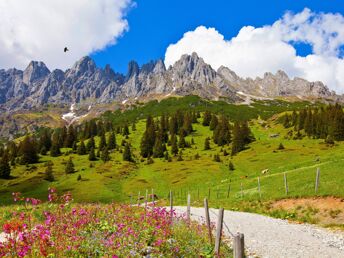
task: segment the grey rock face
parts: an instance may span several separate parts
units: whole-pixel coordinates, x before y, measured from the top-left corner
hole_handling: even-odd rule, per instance
[[[94,61],[89,57],[84,57],[74,64],[74,66],[66,71],[56,70],[50,72],[44,63],[32,61],[26,69],[22,71],[16,69],[0,70],[0,106],[3,110],[28,109],[50,103],[67,104],[83,102],[93,102],[103,103],[141,97],[152,98],[158,96],[167,97],[171,95],[178,95],[183,96],[193,94],[209,99],[215,99],[224,98],[232,102],[241,101],[243,94],[260,97],[295,96],[302,98],[307,97],[317,98],[342,99],[320,82],[309,82],[300,78],[290,79],[284,71],[279,71],[275,74],[267,73],[262,78],[250,79],[243,79],[228,68],[222,66],[216,71],[195,53],[191,55],[185,55],[167,70],[162,60],[152,61],[140,67],[134,60],[129,63],[127,76],[117,73],[108,65],[103,69],[97,67]]]

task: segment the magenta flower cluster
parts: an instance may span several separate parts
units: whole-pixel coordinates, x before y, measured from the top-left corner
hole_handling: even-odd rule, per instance
[[[194,254],[199,246],[204,246],[202,241],[206,242],[206,229],[202,225],[185,223],[184,219],[173,214],[173,224],[170,212],[164,208],[152,206],[147,208],[141,207],[132,207],[128,205],[110,204],[73,204],[70,192],[59,196],[55,189],[51,188],[48,193],[48,202],[44,203],[34,198],[23,198],[20,193],[13,193],[13,200],[19,204],[17,211],[12,213],[10,219],[1,221],[2,230],[5,235],[5,240],[0,243],[0,257],[136,257],[160,255],[167,257],[180,257]],[[198,240],[197,247],[192,247],[192,243],[185,243],[184,235],[194,232],[194,242]],[[175,225],[182,225],[183,230],[187,233],[177,232]]]

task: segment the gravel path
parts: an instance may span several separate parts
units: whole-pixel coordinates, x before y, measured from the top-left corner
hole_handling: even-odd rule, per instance
[[[344,233],[340,232],[334,232],[308,224],[296,224],[290,223],[286,220],[276,219],[256,214],[241,212],[235,212],[226,210],[224,214],[224,222],[232,233],[240,232],[244,234],[246,251],[250,257],[273,258],[282,258],[286,257],[301,258],[344,258]],[[191,217],[195,220],[204,220],[204,208],[191,208]],[[214,209],[210,209],[211,222],[216,222],[218,210]],[[181,214],[186,212],[186,207],[175,207],[177,214]],[[223,231],[227,237],[232,237],[225,225]]]

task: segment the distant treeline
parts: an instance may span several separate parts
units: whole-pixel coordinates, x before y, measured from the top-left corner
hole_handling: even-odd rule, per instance
[[[311,137],[325,139],[340,141],[344,140],[344,116],[343,107],[338,104],[334,105],[330,105],[325,107],[302,109],[300,112],[293,111],[293,113],[284,115],[282,122],[285,128],[292,128],[296,131],[301,132],[299,131],[304,130],[305,134]]]

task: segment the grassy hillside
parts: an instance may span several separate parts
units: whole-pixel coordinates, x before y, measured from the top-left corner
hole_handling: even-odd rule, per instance
[[[27,166],[16,166],[11,174],[15,177],[10,180],[0,180],[0,201],[1,205],[11,203],[11,192],[21,192],[26,195],[45,199],[48,186],[54,186],[60,191],[71,191],[77,202],[109,202],[113,201],[124,202],[129,202],[132,194],[135,201],[139,192],[144,196],[146,191],[152,189],[161,198],[166,198],[170,189],[174,192],[175,202],[179,204],[185,204],[187,191],[191,193],[194,204],[200,205],[202,199],[210,194],[210,202],[212,206],[223,206],[229,208],[255,210],[263,209],[262,205],[268,201],[292,197],[304,197],[315,196],[314,186],[316,169],[321,168],[320,185],[317,195],[322,196],[329,196],[344,197],[344,175],[342,171],[343,163],[344,143],[338,142],[332,146],[326,145],[323,140],[305,137],[301,140],[292,140],[284,138],[290,129],[286,129],[276,121],[281,114],[273,115],[281,110],[291,110],[298,106],[302,107],[307,104],[296,103],[278,107],[261,103],[254,107],[238,106],[230,108],[226,106],[225,112],[239,118],[253,118],[249,124],[257,141],[250,144],[248,149],[233,157],[223,155],[223,149],[230,153],[231,146],[219,147],[212,142],[210,150],[204,151],[204,141],[206,137],[212,137],[212,132],[200,123],[193,124],[194,132],[185,138],[188,142],[193,138],[195,145],[183,151],[183,161],[177,161],[177,157],[172,157],[172,162],[168,162],[163,159],[154,159],[154,163],[148,165],[146,160],[141,160],[139,153],[139,145],[145,126],[145,120],[141,119],[136,125],[137,131],[130,130],[129,141],[131,142],[133,153],[137,162],[131,163],[122,161],[122,153],[116,151],[110,154],[112,160],[104,164],[101,160],[93,162],[88,161],[88,155],[82,156],[75,154],[68,154],[69,149],[61,149],[65,154],[59,157],[42,156],[39,164]],[[156,110],[172,110],[178,108],[167,101],[161,104],[153,102],[140,109],[136,108],[126,113],[128,119],[140,113],[144,116]],[[53,161],[56,181],[51,183],[43,179],[45,168],[44,163],[49,160]],[[72,156],[77,172],[67,176],[64,171],[64,163]],[[270,109],[268,118],[264,121],[262,117],[258,115],[264,108]],[[286,195],[284,187],[284,173],[286,173],[290,192]],[[124,119],[124,114],[114,113],[106,115],[114,119]],[[212,157],[216,154],[220,154],[221,162],[215,162]],[[235,170],[231,172],[228,168],[229,160],[234,164]],[[258,177],[260,177],[261,189],[261,198],[257,188]],[[117,143],[121,144],[123,137],[117,134]],[[190,100],[180,99],[177,103],[186,101],[186,105],[190,105]],[[284,145],[285,149],[277,150],[280,143]],[[260,172],[265,169],[270,169],[266,175]],[[215,103],[213,107],[218,109],[221,104]],[[195,159],[196,154],[200,155],[199,159]],[[182,103],[179,107],[186,108]],[[81,180],[76,180],[80,174]],[[95,138],[97,143],[100,138]],[[198,107],[203,108],[203,104]]]

